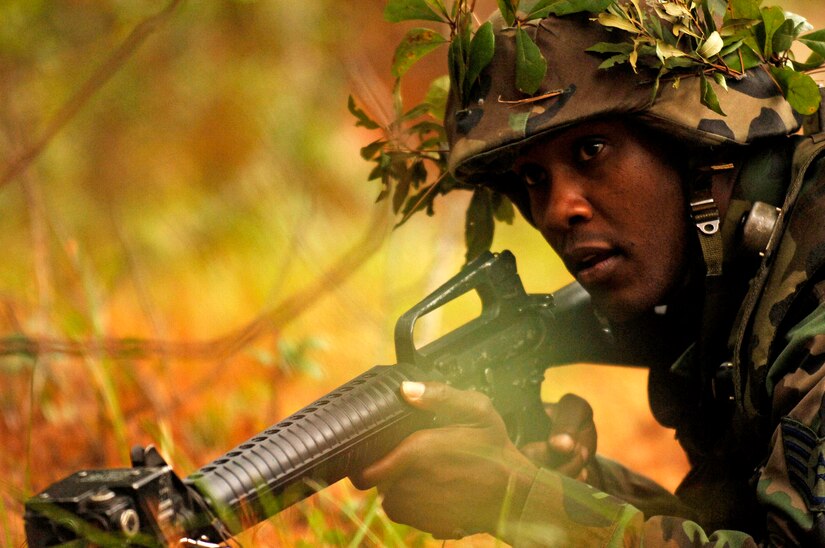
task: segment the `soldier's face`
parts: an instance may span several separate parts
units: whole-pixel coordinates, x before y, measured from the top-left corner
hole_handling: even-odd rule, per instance
[[[617,322],[627,321],[665,302],[669,294],[684,281],[687,269],[688,231],[689,226],[679,174],[655,145],[620,119],[580,124],[530,146],[513,166],[527,184],[533,220],[547,241],[561,257],[566,267],[591,294],[595,306],[610,319]]]

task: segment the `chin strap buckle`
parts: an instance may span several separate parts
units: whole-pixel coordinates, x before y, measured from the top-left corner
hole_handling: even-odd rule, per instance
[[[721,217],[718,206],[711,193],[712,174],[734,168],[732,163],[712,165],[699,170],[701,174],[697,179],[691,189],[690,213],[697,230],[700,244],[706,268],[706,277],[717,277],[722,275],[723,255],[723,244],[720,231]]]
[[[692,217],[698,230],[704,235],[711,236],[718,232],[720,225],[720,216],[718,208],[713,198],[702,198],[690,203]]]
[[[710,194],[710,188],[694,190],[690,206],[690,213],[697,230],[700,244],[706,267],[706,277],[720,276],[722,272],[723,248],[721,235],[719,230],[721,221],[718,206]]]

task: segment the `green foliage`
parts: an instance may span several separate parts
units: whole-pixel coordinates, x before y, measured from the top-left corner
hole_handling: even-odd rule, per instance
[[[435,2],[431,2],[427,0],[389,0],[385,9],[384,14],[385,19],[390,22],[398,22],[410,20],[427,20],[440,22],[444,20],[437,12],[438,8],[434,9]]]
[[[445,38],[429,29],[423,28],[416,28],[410,30],[405,37],[396,50],[392,68],[392,74],[397,78],[401,77],[412,65],[422,57],[447,41]]]
[[[597,18],[601,24],[627,33],[632,50],[619,52],[610,49],[613,44],[600,44],[589,51],[611,54],[601,67],[606,68],[626,62],[636,71],[640,65],[658,70],[656,90],[661,77],[701,76],[701,104],[722,115],[717,96],[706,76],[713,75],[715,81],[725,86],[724,78],[742,78],[745,70],[764,63],[772,67],[770,71],[791,106],[800,114],[809,114],[818,110],[820,99],[814,79],[794,68],[812,69],[821,66],[825,35],[820,31],[802,36],[812,28],[804,18],[775,6],[760,8],[760,0],[731,0],[726,11],[720,0],[705,0],[699,4],[686,0],[669,0],[652,4],[652,11],[643,9],[638,0],[628,3],[611,3]],[[792,46],[798,40],[809,47],[817,57],[809,58],[808,63],[794,65]],[[566,0],[579,7],[589,4],[589,0]],[[723,12],[722,25],[718,27],[716,17]]]
[[[597,13],[606,9],[614,0],[541,0],[528,12],[527,19],[542,18],[552,14],[559,16],[569,15],[582,12]]]
[[[812,114],[817,111],[821,97],[817,84],[807,75],[786,66],[770,68],[771,75],[780,86],[785,97],[795,110],[803,114]]]
[[[494,31],[490,22],[486,22],[480,26],[471,41],[470,50],[466,75],[466,79],[472,83],[476,82],[482,71],[492,60],[494,54],[495,44]]]
[[[725,115],[713,83],[727,90],[727,78],[742,79],[746,70],[764,64],[791,106],[801,114],[814,113],[821,99],[814,80],[802,71],[818,68],[825,62],[825,30],[813,32],[805,19],[775,6],[761,7],[761,0],[628,0],[497,0],[498,11],[505,25],[515,30],[515,86],[528,98],[538,92],[547,70],[547,63],[528,30],[539,18],[586,13],[608,29],[627,34],[626,41],[595,44],[586,50],[606,57],[599,67],[605,69],[627,64],[634,72],[643,68],[656,74],[652,90],[655,96],[665,76],[677,85],[682,77],[700,77],[700,103],[718,114]],[[438,99],[428,97],[424,104],[405,112],[397,107],[396,120],[388,127],[382,128],[387,136],[363,148],[362,156],[376,164],[369,179],[380,179],[383,186],[378,199],[392,198],[394,212],[402,214],[401,225],[415,212],[423,210],[432,215],[434,197],[465,187],[447,172],[445,135],[441,123],[446,91],[443,78],[436,87]],[[492,61],[495,49],[495,36],[490,21],[479,25],[473,13],[475,1],[455,0],[448,9],[444,0],[388,0],[384,14],[389,22],[424,20],[444,25],[445,35],[428,28],[415,28],[409,31],[396,50],[391,73],[399,79],[422,57],[446,44],[449,81],[454,99],[468,109],[479,95],[483,70]],[[491,245],[494,228],[493,202],[502,203],[507,200],[487,191],[474,190],[467,212],[465,230],[468,260]],[[350,109],[360,125],[374,128],[377,124],[351,103]],[[792,48],[797,41],[812,50],[806,61],[795,60]],[[427,120],[412,122],[420,114]]]
[[[541,84],[546,73],[547,67],[546,61],[543,57],[538,47],[523,28],[518,28],[516,35],[516,87],[521,91],[527,95],[532,95],[537,91]]]

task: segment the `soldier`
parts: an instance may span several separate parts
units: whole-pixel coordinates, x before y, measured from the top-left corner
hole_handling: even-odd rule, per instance
[[[549,16],[538,22],[532,36],[549,65],[542,85],[528,102],[515,86],[516,30],[497,23],[495,55],[483,74],[481,92],[465,101],[454,91],[444,120],[450,140],[450,170],[461,180],[489,186],[507,195],[550,244],[591,297],[596,311],[612,329],[619,361],[646,355],[652,413],[662,424],[673,428],[693,467],[673,496],[647,479],[593,454],[596,446],[591,414],[578,398],[566,398],[554,409],[554,432],[546,442],[517,448],[509,441],[503,423],[485,396],[433,383],[405,383],[401,391],[410,405],[435,413],[439,427],[415,433],[353,480],[361,488],[377,486],[389,517],[448,539],[479,532],[491,533],[516,546],[696,545],[825,545],[825,268],[825,159],[825,134],[798,135],[801,121],[762,66],[719,93],[721,116],[700,103],[700,77],[683,78],[678,87],[664,84],[653,94],[650,73],[622,67],[600,71],[601,56],[584,51],[595,43],[617,41],[617,36],[585,16]],[[624,350],[642,347],[645,352],[623,357]]]

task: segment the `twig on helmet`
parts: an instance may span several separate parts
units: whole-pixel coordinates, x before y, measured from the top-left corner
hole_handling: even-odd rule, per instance
[[[766,65],[762,64],[764,65],[760,65],[760,68],[765,72],[776,87],[779,91],[780,93],[784,93],[784,91],[779,83]]]
[[[499,96],[497,100],[499,103],[506,104],[520,104],[533,103],[564,94],[566,90],[563,88],[558,88],[560,89],[555,89],[541,95],[522,99],[514,100],[506,100]]]

